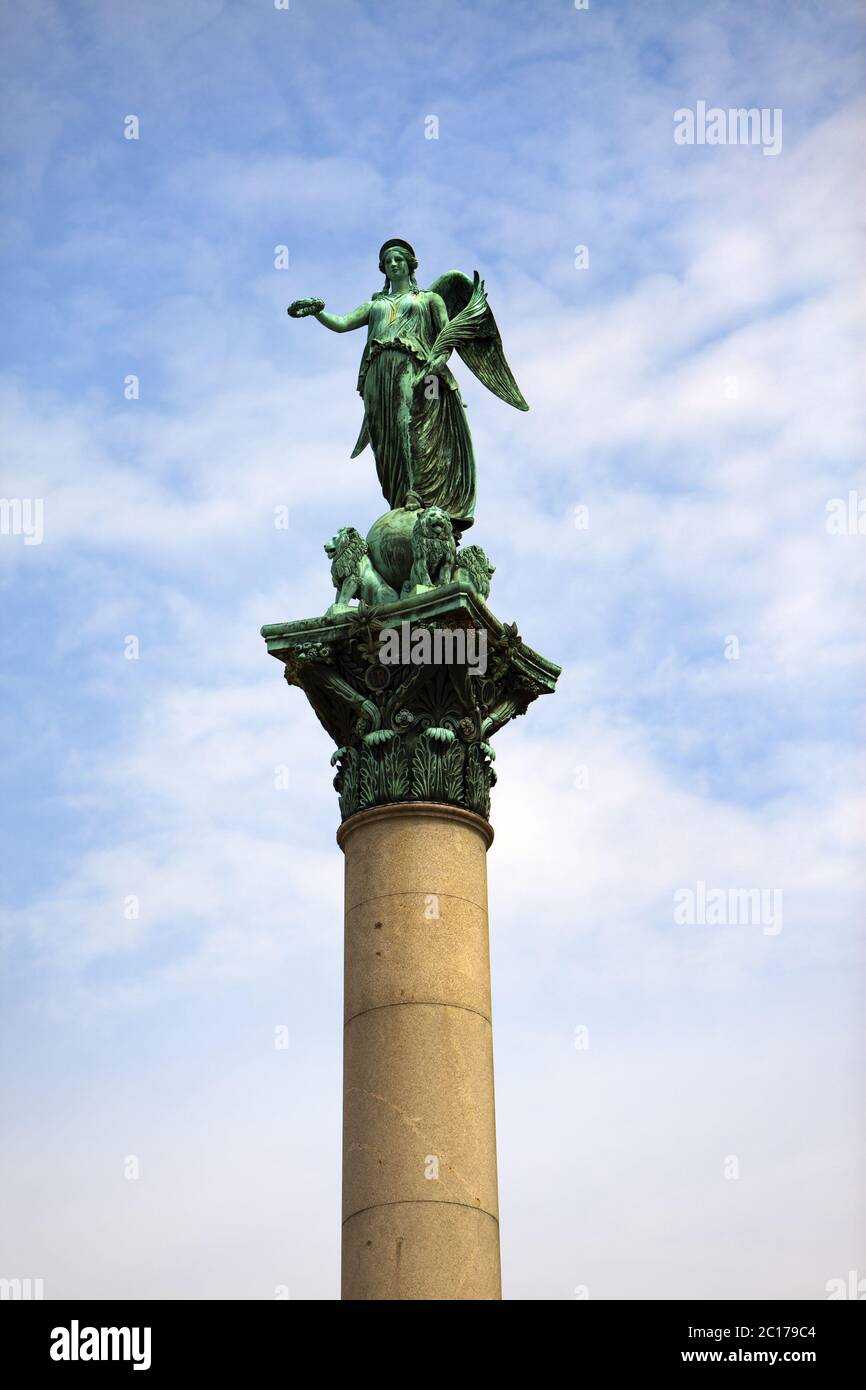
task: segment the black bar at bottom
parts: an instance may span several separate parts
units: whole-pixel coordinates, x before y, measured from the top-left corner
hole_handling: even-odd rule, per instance
[[[27,1373],[48,1372],[51,1378],[129,1374],[146,1381],[193,1371],[199,1377],[224,1378],[234,1372],[300,1373],[306,1381],[317,1374],[316,1355],[322,1355],[321,1369],[333,1369],[331,1344],[319,1345],[308,1302],[133,1301],[59,1301],[3,1303],[1,1369],[13,1361]],[[543,1336],[567,1335],[575,1369],[667,1371],[675,1367],[726,1366],[808,1366],[825,1373],[852,1363],[863,1344],[863,1309],[833,1301],[760,1302],[735,1301],[657,1302],[575,1301],[555,1312]],[[441,1337],[442,1314],[422,1313],[419,1324],[407,1308],[399,1317],[388,1314],[387,1363],[395,1374],[394,1342],[406,1337],[406,1356],[431,1321]],[[520,1327],[516,1308],[503,1323],[495,1305],[485,1305],[502,1348]],[[372,1343],[364,1340],[360,1363],[371,1377],[384,1369]],[[519,1337],[525,1349],[546,1350],[534,1325]],[[337,1333],[342,1317],[358,1317],[356,1303],[352,1313],[332,1308]],[[363,1333],[381,1334],[370,1313]],[[435,1363],[425,1358],[427,1379]],[[304,1369],[297,1360],[303,1350]]]

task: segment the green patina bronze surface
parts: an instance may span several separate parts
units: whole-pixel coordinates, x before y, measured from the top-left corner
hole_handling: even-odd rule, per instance
[[[419,261],[409,243],[393,238],[380,249],[379,267],[385,276],[385,288],[344,316],[327,313],[322,299],[296,300],[287,311],[295,319],[312,315],[327,328],[340,333],[367,327],[367,339],[359,370],[358,389],[364,401],[364,418],[352,458],[371,445],[383,493],[392,509],[410,505],[425,507],[438,506],[448,514],[457,533],[473,524],[476,499],[476,470],[472,442],[458,385],[447,364],[454,349],[480,381],[498,397],[520,410],[529,409],[505,360],[500,334],[488,304],[483,281],[455,270],[442,275],[427,289],[419,289],[415,276]]]
[[[262,630],[269,653],[285,663],[286,681],[302,688],[321,723],[338,747],[332,758],[342,817],[380,803],[416,800],[448,802],[489,816],[491,786],[496,782],[490,738],[541,694],[552,692],[561,669],[523,643],[516,626],[500,623],[468,585],[459,581],[374,609],[353,609],[323,617],[266,625]],[[472,675],[466,665],[405,664],[385,665],[380,659],[381,631],[398,629],[405,620],[412,630],[469,627],[486,634],[486,672]]]
[[[331,760],[343,819],[372,805],[417,800],[451,803],[488,817],[494,775],[491,737],[540,695],[552,692],[561,669],[525,645],[515,625],[502,624],[486,606],[495,567],[481,546],[461,546],[461,535],[474,522],[476,495],[475,457],[458,387],[446,363],[453,349],[493,393],[520,410],[528,409],[504,357],[501,339],[480,279],[452,270],[421,291],[414,276],[419,263],[409,243],[394,238],[381,248],[378,267],[386,276],[385,289],[344,317],[328,314],[321,299],[296,300],[287,312],[295,319],[312,315],[334,332],[368,328],[357,386],[364,400],[364,419],[353,458],[370,443],[388,509],[364,535],[352,525],[341,525],[323,547],[331,564],[332,602],[321,617],[264,626],[268,651],[284,663],[286,680],[302,689],[337,748]],[[472,663],[382,662],[381,635],[384,629],[416,633],[467,630],[484,643],[486,669],[472,672]]]

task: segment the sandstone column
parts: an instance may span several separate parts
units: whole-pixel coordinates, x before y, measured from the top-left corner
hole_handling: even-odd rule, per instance
[[[486,853],[494,833],[485,818],[463,807],[424,801],[381,805],[353,814],[341,824],[337,837],[345,856],[345,930],[342,1298],[352,1300],[493,1300],[501,1298],[487,903]]]
[[[424,587],[380,608],[339,608],[318,617],[264,625],[268,652],[283,663],[288,684],[300,688],[335,746],[331,759],[341,822],[337,837],[345,856],[345,979],[342,1291],[347,1300],[498,1300],[501,1296],[485,856],[493,835],[489,822],[491,791],[497,781],[492,737],[554,688],[561,669],[524,643],[515,623],[501,623],[471,585],[460,578],[439,587]],[[485,654],[484,670],[423,653],[433,630],[453,636],[472,630]],[[400,662],[383,660],[384,633],[400,630]]]

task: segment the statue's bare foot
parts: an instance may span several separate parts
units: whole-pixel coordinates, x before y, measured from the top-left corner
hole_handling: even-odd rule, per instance
[[[423,504],[419,496],[413,489],[407,492],[403,505],[403,509],[414,511],[421,509]]]

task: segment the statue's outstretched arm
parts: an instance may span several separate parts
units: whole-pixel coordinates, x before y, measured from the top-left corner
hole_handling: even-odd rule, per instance
[[[290,317],[297,318],[313,316],[326,327],[335,332],[342,333],[365,326],[368,322],[371,303],[367,302],[344,316],[326,313],[324,302],[318,299],[295,300],[287,311]]]
[[[318,321],[328,328],[335,332],[341,333],[364,327],[368,322],[371,304],[368,302],[359,306],[348,314],[342,316],[327,313],[323,310],[315,314]]]

